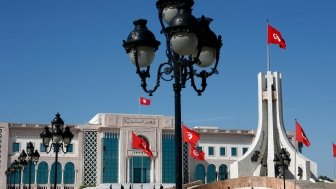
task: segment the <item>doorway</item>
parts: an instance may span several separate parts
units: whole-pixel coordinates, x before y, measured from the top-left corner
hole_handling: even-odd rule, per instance
[[[151,165],[150,166],[151,161],[150,158],[146,157],[132,157],[130,160],[130,171],[129,169],[130,175],[130,179],[132,183],[150,183],[150,173]]]

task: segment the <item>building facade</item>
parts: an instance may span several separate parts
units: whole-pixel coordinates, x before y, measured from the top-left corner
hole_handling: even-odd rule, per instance
[[[86,124],[78,125],[68,125],[74,137],[69,148],[69,152],[65,154],[61,151],[59,155],[58,164],[55,165],[55,152],[46,153],[40,134],[48,124],[30,124],[0,123],[0,170],[1,177],[0,188],[6,188],[6,184],[17,185],[28,186],[29,180],[29,170],[27,165],[21,171],[21,177],[18,172],[6,177],[5,172],[10,165],[26,147],[28,142],[32,142],[41,155],[37,164],[32,166],[31,177],[31,188],[50,188],[57,176],[57,184],[63,188],[78,188],[82,186],[97,186],[105,183],[175,183],[175,151],[174,128],[174,118],[169,116],[155,115],[140,115],[99,113]],[[201,136],[197,147],[205,152],[205,161],[199,161],[189,157],[187,144],[183,145],[183,170],[184,182],[199,180],[207,183],[230,178],[230,165],[243,155],[247,151],[255,136],[254,130],[229,130],[212,127],[204,127],[198,126],[194,128]],[[131,143],[132,132],[143,137],[148,141],[153,157],[149,159],[144,152],[132,148]],[[55,168],[59,171],[54,175]]]

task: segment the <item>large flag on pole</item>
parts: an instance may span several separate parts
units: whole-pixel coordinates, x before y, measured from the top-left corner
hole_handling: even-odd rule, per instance
[[[196,145],[196,144],[200,138],[200,135],[196,132],[190,129],[184,125],[182,125],[183,141],[184,142],[190,143],[191,144]]]
[[[333,157],[336,157],[336,144],[332,143],[333,155]]]
[[[205,156],[204,152],[197,149],[194,145],[190,144],[189,147],[190,145],[190,156],[195,159],[203,161],[204,159],[205,161]]]
[[[278,44],[280,48],[281,48],[285,49],[286,47],[286,43],[281,34],[278,30],[268,24],[268,44],[272,43],[273,44]]]
[[[148,142],[142,137],[141,136],[137,136],[133,131],[132,133],[132,148],[138,149],[142,149],[149,157],[153,157],[153,155],[150,149],[149,148]]]
[[[307,146],[308,147],[310,146],[310,142],[308,138],[307,138],[303,129],[300,124],[299,124],[297,120],[295,120],[296,126],[296,141],[301,142]]]

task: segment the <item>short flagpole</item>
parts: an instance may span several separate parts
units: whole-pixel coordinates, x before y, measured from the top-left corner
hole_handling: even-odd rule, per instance
[[[132,189],[133,189],[134,185],[133,187],[134,179],[134,155],[132,151]]]
[[[270,71],[270,53],[269,50],[270,52],[270,47],[268,46],[270,46],[268,42],[268,29],[269,21],[267,18],[267,29],[266,27],[267,31],[267,41],[266,39],[267,43],[267,71]]]
[[[334,149],[334,144],[332,141],[332,153],[333,161],[334,171],[333,169],[334,173],[334,181],[336,181],[335,168],[335,162]]]
[[[297,146],[296,135],[296,130],[295,133],[295,141],[294,139],[295,143],[295,147],[294,162],[294,189],[296,189],[296,184],[297,176],[296,172],[297,168],[296,165],[297,161],[296,163],[297,150]]]
[[[144,178],[143,171],[144,173],[143,161],[143,157],[145,156],[142,156],[141,169],[142,169],[141,172],[141,183],[144,183],[143,176]]]
[[[336,180],[335,171],[335,158],[333,158],[334,160],[334,180]]]
[[[138,104],[138,114],[140,114],[140,97],[139,95]]]

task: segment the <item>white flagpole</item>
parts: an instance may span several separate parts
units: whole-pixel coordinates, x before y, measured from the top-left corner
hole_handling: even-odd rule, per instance
[[[334,180],[336,180],[335,171],[335,157],[334,160]]]
[[[141,183],[144,183],[143,178],[143,173],[144,172],[143,168],[144,170],[143,165],[143,156],[142,156],[141,169]]]
[[[294,165],[294,189],[296,189],[296,182],[297,178],[296,169],[297,171],[296,162],[297,146],[296,135],[296,131],[295,133],[295,141],[294,139],[295,143],[295,150]]]
[[[134,155],[132,151],[132,170],[131,169],[132,173],[132,189],[133,189],[134,177],[134,156],[133,155]]]
[[[138,104],[138,114],[140,114],[140,97],[139,95]]]
[[[333,159],[334,173],[334,181],[336,181],[335,170],[335,163],[334,150],[334,144],[332,141],[332,155]]]
[[[295,150],[294,165],[294,189],[296,189],[296,182],[297,178],[296,169],[297,171],[296,162],[297,164],[296,159],[297,154],[298,142],[296,140],[297,136],[296,138],[296,132],[297,134],[296,129],[296,118],[295,120],[295,136],[294,134],[295,138],[294,137],[295,145]]]
[[[269,50],[270,52],[269,46],[270,46],[268,42],[268,28],[269,22],[267,18],[267,29],[266,27],[267,31],[267,71],[270,71],[270,53]]]

